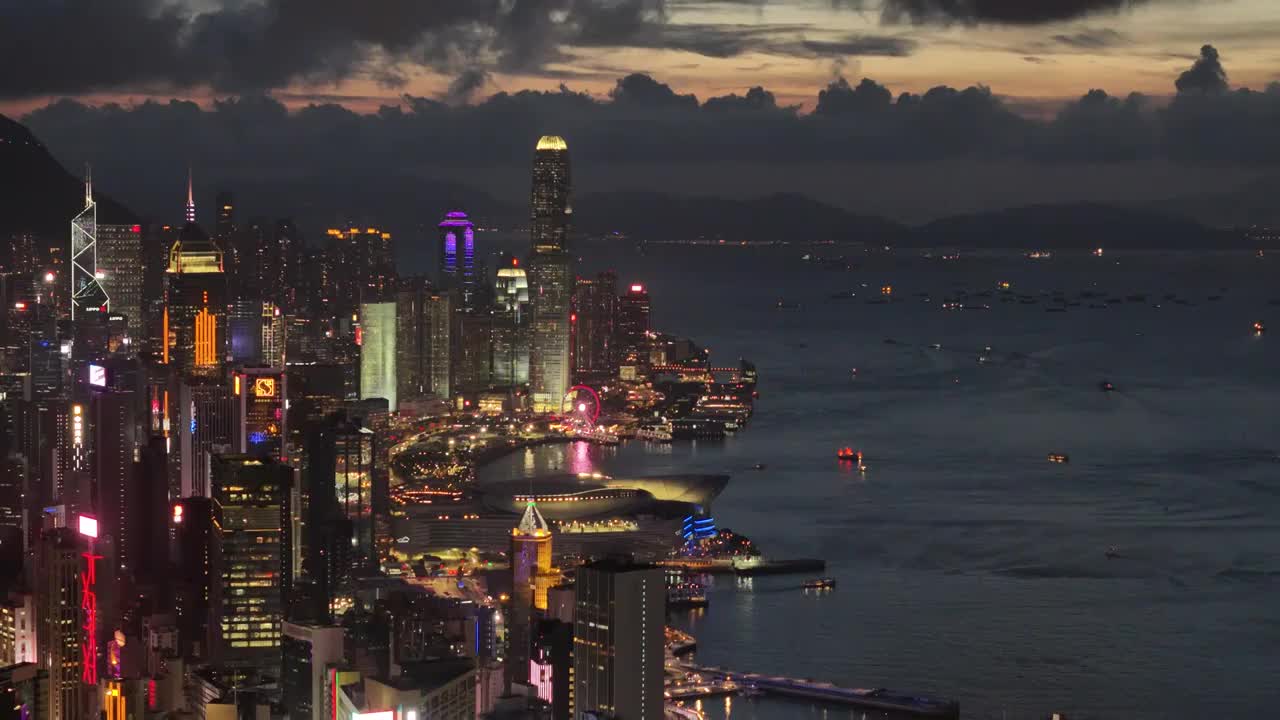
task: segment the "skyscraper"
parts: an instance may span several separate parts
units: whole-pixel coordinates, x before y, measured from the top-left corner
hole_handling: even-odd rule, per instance
[[[570,309],[574,280],[571,257],[565,252],[534,253],[528,264],[528,274],[532,309],[530,361],[530,388],[535,412],[559,413],[565,395],[569,387],[571,343],[570,322]]]
[[[109,311],[109,299],[98,280],[97,253],[97,206],[93,197],[91,180],[86,171],[85,188],[85,208],[71,222],[71,275],[70,279],[71,301],[71,318],[73,322],[83,316],[104,314]]]
[[[213,570],[218,639],[215,654],[218,662],[227,666],[263,670],[278,669],[280,661],[281,629],[286,604],[285,600],[292,578],[291,492],[293,468],[270,460],[238,455],[220,455],[213,458],[213,528],[215,548]]]
[[[99,617],[97,601],[98,578],[102,557],[93,549],[97,531],[97,521],[87,516],[76,516],[77,529],[56,527],[44,531],[38,544],[36,574],[37,641],[41,666],[49,671],[47,717],[74,720],[90,717],[88,704],[89,690],[84,686],[97,684]]]
[[[528,319],[530,298],[527,273],[520,265],[518,259],[512,257],[509,265],[500,266],[497,275],[495,305],[493,316],[493,384],[500,386],[526,385],[529,381],[529,342]]]
[[[648,339],[647,334],[651,330],[650,315],[650,297],[643,284],[630,284],[628,291],[618,300],[617,338],[622,355],[635,353],[642,362],[647,362]]]
[[[167,272],[164,334],[166,347],[162,359],[166,364],[173,363],[186,372],[198,372],[216,375],[224,362],[227,325],[227,290],[222,251],[195,222],[195,210],[189,183],[188,190],[187,221],[170,250]]]
[[[533,254],[527,266],[532,314],[531,330],[530,383],[534,410],[540,412],[559,412],[569,385],[571,348],[570,311],[574,281],[572,258],[565,251],[571,213],[570,200],[570,166],[567,144],[559,136],[543,136],[536,146],[533,167],[531,202],[531,237]]]
[[[336,316],[340,317],[358,312],[362,304],[378,303],[390,299],[394,291],[395,271],[391,234],[374,227],[351,227],[347,229],[328,229],[327,234],[330,241],[329,259],[336,263],[328,279],[327,298],[331,302],[330,310]]]
[[[465,213],[460,211],[450,211],[439,225],[439,269],[441,285],[448,289],[456,289],[459,294],[459,308],[465,311],[473,310],[476,299],[475,235],[474,226]]]
[[[531,199],[532,242],[534,251],[539,253],[565,251],[571,210],[570,197],[571,188],[570,161],[567,143],[560,136],[543,136],[538,141],[535,151]]]
[[[586,382],[611,375],[616,366],[614,339],[617,310],[616,276],[611,270],[599,274],[595,279],[577,278],[572,316],[574,372],[575,382]]]
[[[397,304],[393,302],[381,302],[360,305],[361,330],[360,357],[360,399],[380,398],[388,401],[388,409],[392,412],[397,411]]]
[[[587,564],[578,569],[575,584],[574,658],[575,678],[574,700],[576,717],[583,718],[585,713],[594,712],[621,720],[661,720],[664,716],[663,675],[665,604],[665,583],[662,568],[611,558]]]
[[[510,552],[512,581],[507,631],[509,640],[507,660],[507,683],[528,683],[533,639],[533,626],[536,611],[545,611],[547,607],[547,591],[556,576],[552,568],[552,537],[549,527],[531,498],[519,523],[512,531]]]
[[[97,228],[97,268],[102,277],[100,283],[110,299],[110,309],[113,314],[125,315],[131,344],[137,346],[144,336],[144,325],[142,295],[144,276],[142,241],[142,227],[138,225],[99,224]]]
[[[232,446],[235,452],[256,457],[269,457],[283,462],[287,460],[288,422],[285,405],[288,394],[288,375],[282,369],[253,367],[238,369],[232,372]]]

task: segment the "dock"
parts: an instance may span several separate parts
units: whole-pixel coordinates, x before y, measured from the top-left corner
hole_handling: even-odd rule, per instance
[[[718,678],[720,683],[712,682],[708,685],[724,685],[731,682],[743,689],[755,690],[767,694],[819,701],[864,709],[923,718],[943,718],[949,720],[959,720],[959,704],[955,701],[887,690],[882,688],[869,689],[840,687],[828,682],[740,672],[686,663],[676,663],[668,667],[673,670],[696,673],[713,678]]]

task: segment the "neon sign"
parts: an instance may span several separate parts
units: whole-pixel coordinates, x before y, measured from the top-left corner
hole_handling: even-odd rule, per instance
[[[88,381],[90,385],[101,387],[105,387],[107,383],[106,370],[103,366],[91,364],[88,366],[89,374]]]
[[[82,667],[82,683],[96,685],[98,681],[96,658],[97,637],[96,632],[97,623],[96,586],[96,561],[103,557],[90,551],[81,554],[85,561],[85,568],[81,575],[81,608],[84,613],[84,622],[85,640],[81,647]],[[94,529],[96,535],[96,520]],[[81,516],[82,523],[85,518]]]
[[[83,515],[78,516],[78,532],[87,537],[96,539],[98,536],[98,522],[95,518]]]

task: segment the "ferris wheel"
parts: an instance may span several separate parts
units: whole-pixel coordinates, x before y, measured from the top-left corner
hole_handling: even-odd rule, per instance
[[[584,385],[575,385],[565,395],[562,405],[562,414],[575,419],[590,427],[594,427],[600,415],[601,403],[598,393],[593,389]]]

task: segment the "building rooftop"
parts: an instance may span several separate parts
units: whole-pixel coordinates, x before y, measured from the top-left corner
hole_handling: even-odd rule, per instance
[[[537,143],[536,150],[540,151],[547,150],[559,150],[563,151],[568,149],[567,144],[561,136],[547,135],[541,137]]]
[[[401,668],[401,675],[395,678],[374,677],[376,681],[398,690],[407,690],[432,691],[474,670],[475,666],[473,660],[466,658],[444,658],[433,660],[403,664]]]
[[[523,515],[516,529],[517,533],[523,535],[529,535],[550,534],[550,528],[541,514],[537,509],[534,501],[530,500],[527,505]]]

